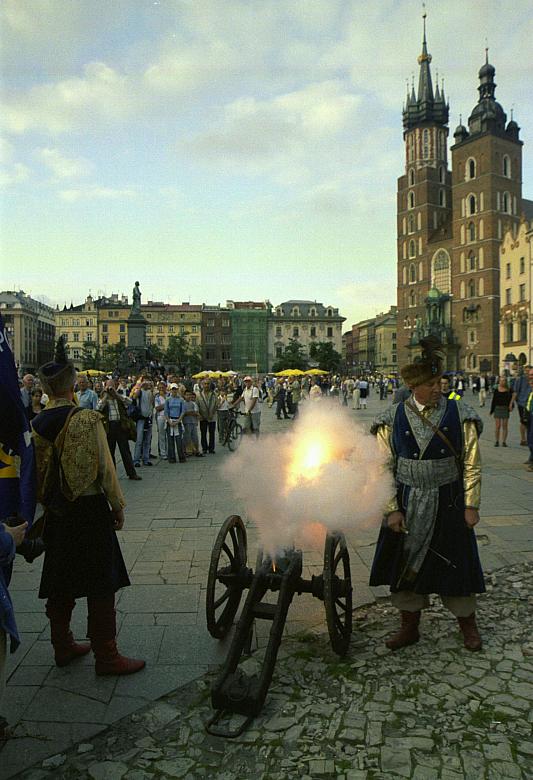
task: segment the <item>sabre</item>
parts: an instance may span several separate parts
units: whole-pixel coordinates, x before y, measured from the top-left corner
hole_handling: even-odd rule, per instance
[[[450,567],[457,570],[457,566],[448,558],[444,556],[433,548],[428,546],[428,551],[431,552],[439,558],[444,562]],[[409,530],[405,529],[401,532],[405,535],[409,535]]]

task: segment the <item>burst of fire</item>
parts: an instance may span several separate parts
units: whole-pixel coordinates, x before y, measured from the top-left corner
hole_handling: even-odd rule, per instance
[[[288,466],[286,483],[287,491],[305,481],[312,481],[319,477],[323,465],[333,461],[337,455],[333,443],[324,435],[315,432],[304,436],[298,441]]]

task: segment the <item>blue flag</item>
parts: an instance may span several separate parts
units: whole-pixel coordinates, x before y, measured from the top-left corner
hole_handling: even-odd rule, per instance
[[[33,521],[36,507],[36,474],[34,452],[31,440],[29,421],[22,402],[13,352],[9,342],[3,317],[0,312],[0,519],[18,514],[31,525]],[[20,468],[17,473],[15,456],[20,457]]]

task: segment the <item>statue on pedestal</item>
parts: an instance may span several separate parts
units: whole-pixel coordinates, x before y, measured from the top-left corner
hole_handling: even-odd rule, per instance
[[[141,316],[141,292],[139,286],[139,281],[136,281],[133,289],[132,296],[133,301],[131,311],[129,316]]]

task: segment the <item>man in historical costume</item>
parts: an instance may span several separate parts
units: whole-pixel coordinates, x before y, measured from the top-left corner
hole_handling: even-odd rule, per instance
[[[478,437],[482,429],[482,423],[476,412],[461,400],[445,398],[441,394],[442,354],[437,338],[430,337],[421,341],[422,357],[402,369],[402,377],[411,390],[411,396],[386,410],[376,418],[371,430],[391,452],[397,491],[389,503],[378,541],[370,579],[370,585],[389,585],[393,604],[401,613],[401,629],[385,643],[393,651],[418,641],[421,610],[429,606],[429,593],[439,594],[445,607],[457,618],[467,650],[481,650],[481,641],[475,621],[476,594],[486,591],[473,528],[479,521],[481,470]]]
[[[124,500],[112,461],[100,412],[80,408],[73,403],[76,372],[73,365],[56,353],[56,360],[41,367],[39,377],[50,397],[49,406],[32,420],[38,475],[38,496],[45,509],[44,539],[46,550],[38,598],[47,599],[46,611],[51,627],[51,638],[57,666],[64,666],[93,649],[97,675],[122,675],[138,672],[146,663],[119,655],[116,643],[115,591],[130,584],[116,534],[124,525]],[[76,644],[70,629],[70,621],[76,598],[86,597],[88,606],[88,635],[92,644]]]

